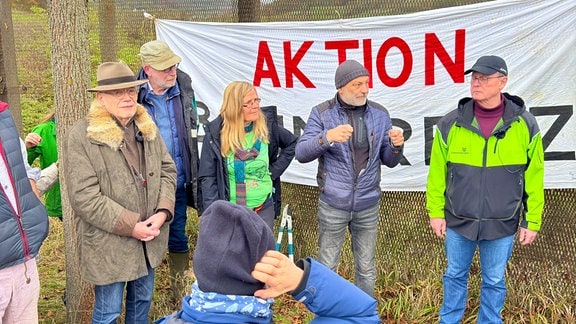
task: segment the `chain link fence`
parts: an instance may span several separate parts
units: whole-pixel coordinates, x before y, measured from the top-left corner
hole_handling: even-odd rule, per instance
[[[131,0],[123,1],[102,0],[89,3],[89,29],[93,72],[107,52],[125,61],[136,71],[140,65],[136,56],[142,44],[155,38],[153,21],[144,18],[143,13],[147,12],[159,18],[195,21],[234,22],[250,20],[263,22],[319,20],[402,14],[450,6],[470,4],[482,1],[430,0],[393,1],[389,0],[310,0],[304,1],[274,0],[200,0],[194,1],[162,0]],[[424,192],[384,192],[381,202],[377,255],[379,280],[391,273],[397,274],[399,280],[408,284],[428,275],[431,269],[443,269],[445,260],[442,244],[429,229]],[[576,208],[576,189],[546,190],[545,197],[544,224],[536,243],[528,248],[516,245],[508,270],[508,280],[512,285],[549,286],[565,296],[574,296],[576,292],[576,222],[572,222]],[[47,12],[39,8],[32,8],[33,13],[14,10],[13,15],[17,53],[18,74],[23,110],[28,109],[38,112],[24,119],[24,132],[28,132],[53,105]],[[284,183],[283,202],[292,206],[294,214],[294,240],[296,257],[317,254],[317,211],[318,189],[313,187]],[[353,273],[353,261],[348,242],[343,251],[340,272],[351,278]],[[476,262],[471,272],[479,273],[479,267]]]
[[[435,236],[429,226],[424,192],[383,192],[380,207],[380,218],[377,249],[376,253],[378,277],[383,278],[394,272],[400,281],[407,285],[413,282],[427,278],[432,270],[444,269],[445,265],[443,242]],[[572,189],[546,190],[543,226],[536,242],[529,247],[522,247],[516,244],[508,269],[508,280],[511,285],[521,285],[547,287],[552,287],[566,296],[573,296],[576,292],[576,243],[574,231],[576,227],[574,223],[565,221],[572,218],[576,192],[573,188]],[[310,255],[316,255],[318,234],[317,215],[318,188],[314,187],[283,183],[283,203],[291,206],[293,211],[295,258]],[[347,245],[343,250],[340,271],[348,277],[353,278],[353,260],[348,236]],[[480,273],[479,265],[476,259],[470,273]]]

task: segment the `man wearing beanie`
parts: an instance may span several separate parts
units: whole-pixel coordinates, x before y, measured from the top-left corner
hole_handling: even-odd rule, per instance
[[[521,98],[502,91],[508,82],[508,68],[503,58],[492,55],[479,57],[472,67],[463,73],[469,76],[470,97],[460,99],[456,108],[438,121],[432,148],[427,185],[427,207],[433,232],[444,241],[447,265],[443,280],[444,299],[440,311],[440,323],[460,323],[466,308],[469,272],[475,251],[479,250],[482,279],[477,323],[502,323],[501,313],[506,297],[505,275],[507,264],[513,249],[515,235],[519,231],[518,240],[521,245],[532,245],[541,227],[544,202],[544,153],[541,133],[535,117],[527,109]]]
[[[273,251],[275,243],[272,231],[259,215],[244,206],[234,204],[228,201],[220,200],[210,205],[203,214],[201,219],[198,239],[193,258],[193,265],[196,281],[192,286],[191,294],[184,297],[182,301],[182,309],[157,321],[156,324],[215,323],[272,323],[272,299],[288,291],[316,315],[311,323],[379,323],[375,300],[353,285],[313,259],[309,258],[300,260],[295,264],[286,256],[279,252]]]
[[[335,75],[335,85],[337,92],[335,96],[312,108],[304,132],[297,143],[295,158],[303,164],[318,159],[318,185],[321,191],[318,206],[319,236],[319,249],[318,260],[334,271],[337,269],[345,233],[348,227],[351,234],[353,252],[355,263],[355,284],[365,292],[373,296],[376,276],[375,261],[375,251],[379,213],[379,200],[381,195],[380,180],[380,168],[382,164],[392,168],[398,164],[402,156],[404,139],[400,130],[392,128],[391,118],[388,110],[381,105],[367,99],[369,88],[369,73],[358,61],[348,60],[338,66]]]
[[[196,103],[191,78],[184,72],[177,68],[182,59],[173,52],[165,42],[160,40],[153,40],[142,45],[139,53],[142,63],[142,67],[137,75],[139,80],[149,80],[139,87],[138,102],[145,107],[157,125],[168,150],[177,167],[177,185],[174,217],[170,225],[168,248],[169,252],[168,256],[172,297],[174,301],[180,300],[184,294],[182,277],[189,266],[189,255],[188,238],[185,232],[185,228],[187,221],[187,205],[199,210],[198,174],[199,158],[197,139],[198,121]]]

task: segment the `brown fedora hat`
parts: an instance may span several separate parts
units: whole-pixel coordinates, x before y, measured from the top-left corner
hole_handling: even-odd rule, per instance
[[[98,86],[94,88],[88,89],[88,91],[93,92],[105,91],[118,89],[122,89],[137,86],[147,82],[147,79],[141,80],[137,80],[134,74],[128,66],[123,62],[105,62],[100,64],[97,70],[97,82]]]

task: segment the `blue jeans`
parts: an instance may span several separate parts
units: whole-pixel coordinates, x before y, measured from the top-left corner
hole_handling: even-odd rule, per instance
[[[135,280],[127,282],[119,282],[106,285],[94,285],[95,297],[92,324],[104,324],[117,323],[117,320],[121,313],[122,309],[122,301],[124,293],[124,289],[126,289],[126,306],[125,323],[140,324],[148,324],[149,320],[149,312],[151,305],[153,296],[155,272],[153,268],[148,267],[148,274]]]
[[[186,234],[187,212],[187,196],[185,186],[179,186],[176,191],[174,217],[169,228],[169,235],[168,248],[169,252],[180,253],[187,252],[189,251],[188,242],[188,238]]]
[[[500,314],[503,307],[506,295],[505,274],[506,266],[512,252],[514,240],[514,235],[492,240],[486,240],[472,241],[448,228],[446,233],[445,246],[448,264],[443,280],[444,297],[442,306],[440,310],[440,323],[460,323],[464,313],[466,305],[469,271],[476,248],[479,248],[482,279],[480,295],[480,305],[478,317],[478,323],[503,323]]]
[[[319,199],[318,210],[319,234],[319,248],[318,261],[334,271],[336,271],[339,263],[340,255],[345,235],[346,230],[349,229],[351,234],[352,248],[355,266],[355,275],[354,279],[355,285],[371,296],[374,296],[374,291],[376,275],[375,258],[375,252],[379,214],[379,204],[364,210],[356,212],[340,210],[329,205]]]

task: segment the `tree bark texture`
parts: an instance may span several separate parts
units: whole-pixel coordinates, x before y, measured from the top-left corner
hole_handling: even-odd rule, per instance
[[[238,22],[260,22],[260,0],[238,0]]]
[[[116,9],[115,0],[101,0],[99,6],[99,34],[101,57],[101,62],[113,62],[118,61],[117,55],[116,22]]]
[[[16,58],[16,51],[14,39],[14,33],[12,19],[11,4],[11,0],[0,0],[0,100],[9,103],[11,113],[18,129],[22,134],[22,119],[20,101],[20,91],[18,82]]]
[[[59,156],[63,156],[63,150],[66,139],[67,130],[79,119],[84,117],[87,111],[91,97],[87,92],[91,79],[89,44],[87,27],[88,23],[88,12],[86,0],[52,0],[49,6],[49,21],[54,93],[54,103],[56,115],[58,122],[57,137]],[[66,263],[66,295],[67,323],[90,323],[94,298],[92,286],[82,280],[80,273],[78,251],[78,240],[76,232],[76,218],[70,205],[66,189],[68,179],[61,177],[60,182],[62,193],[62,208],[63,214]],[[68,166],[60,164],[63,168]]]

